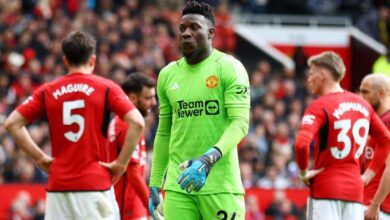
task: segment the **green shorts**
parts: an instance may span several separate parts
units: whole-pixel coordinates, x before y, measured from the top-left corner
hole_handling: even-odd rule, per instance
[[[203,219],[208,220],[245,220],[245,204],[244,195],[227,193],[222,193],[203,195],[196,195],[185,193],[181,193],[173,191],[165,191],[164,208],[164,220],[199,220]]]

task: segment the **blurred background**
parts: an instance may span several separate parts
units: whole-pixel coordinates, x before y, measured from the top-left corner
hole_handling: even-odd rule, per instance
[[[390,56],[387,52],[390,44],[389,32],[390,24],[389,13],[390,1],[384,0],[213,0],[205,1],[215,7],[216,35],[213,43],[215,48],[233,55],[244,64],[250,76],[251,86],[251,115],[249,135],[239,145],[240,165],[243,183],[246,189],[247,220],[275,219],[280,220],[304,219],[308,189],[299,181],[297,165],[294,161],[293,143],[303,111],[313,98],[306,89],[305,82],[307,68],[306,61],[309,56],[327,50],[333,50],[342,56],[347,67],[347,73],[342,83],[345,89],[356,91],[362,78],[374,70],[389,74]],[[7,134],[2,124],[9,113],[43,83],[49,82],[67,73],[62,62],[61,39],[72,30],[84,30],[96,36],[98,42],[96,74],[109,78],[121,84],[128,75],[134,72],[141,72],[156,79],[161,68],[182,56],[178,48],[178,25],[184,0],[29,0],[0,0],[0,198],[0,219],[22,220],[27,219],[43,219],[45,203],[45,183],[48,177],[32,163]],[[50,135],[45,121],[37,121],[28,127],[35,142],[46,152],[50,152]],[[157,124],[157,110],[148,116],[146,129],[148,168],[153,150],[153,141]]]

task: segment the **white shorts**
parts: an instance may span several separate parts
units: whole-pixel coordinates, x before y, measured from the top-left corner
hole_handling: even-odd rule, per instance
[[[64,220],[119,220],[120,218],[119,210],[118,205],[116,201],[114,191],[112,186],[110,190],[104,191],[78,192],[47,192],[46,205],[46,209],[45,220],[55,220],[59,219]]]
[[[356,220],[364,220],[364,209],[362,204],[358,203],[344,201],[338,200],[329,200],[315,199],[309,198],[307,206],[307,220],[347,220],[351,219]]]
[[[379,216],[378,220],[390,220],[390,214],[388,213],[386,213],[382,211],[379,212]]]

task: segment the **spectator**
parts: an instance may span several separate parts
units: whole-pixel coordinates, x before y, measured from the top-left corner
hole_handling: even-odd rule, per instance
[[[270,189],[284,189],[288,187],[290,185],[289,184],[288,180],[279,173],[277,168],[275,167],[277,166],[270,166],[266,171],[266,176],[262,178],[258,181],[256,185],[261,188]]]
[[[253,187],[254,179],[252,166],[250,162],[241,162],[240,165],[241,177],[244,188],[247,189]]]
[[[17,195],[17,197],[13,200],[12,204],[11,211],[10,219],[15,220],[27,220],[31,219],[33,215],[33,211],[31,205],[31,196],[28,192],[24,191],[20,191]]]
[[[286,197],[284,192],[280,190],[276,190],[274,196],[274,200],[266,209],[265,213],[267,216],[271,216],[274,220],[299,220],[302,214],[298,207],[290,200]]]
[[[253,196],[248,196],[246,199],[246,212],[245,219],[248,220],[265,220],[265,215],[259,210],[259,206],[258,202],[257,197]]]
[[[387,50],[386,55],[382,55],[374,62],[372,72],[375,73],[384,74],[389,77],[390,77],[390,44],[387,45]]]

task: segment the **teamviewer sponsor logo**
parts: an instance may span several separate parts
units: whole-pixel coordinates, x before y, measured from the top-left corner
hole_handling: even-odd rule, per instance
[[[191,101],[187,102],[182,100],[178,101],[177,100],[178,108],[176,111],[178,115],[179,118],[190,117],[206,115],[218,115],[220,112],[219,105],[219,101],[217,100],[194,101]]]
[[[215,115],[219,114],[219,104],[218,100],[209,100],[205,101],[205,111],[206,115]]]

